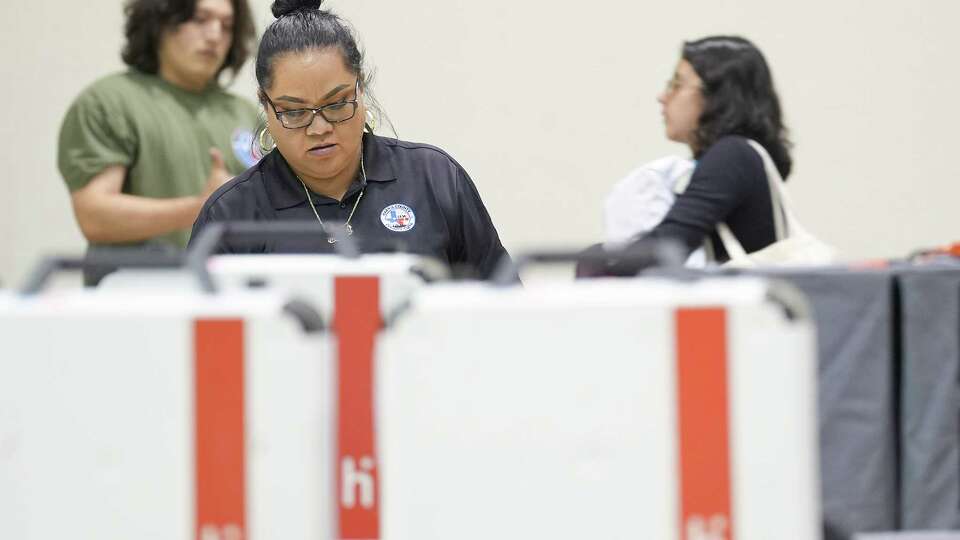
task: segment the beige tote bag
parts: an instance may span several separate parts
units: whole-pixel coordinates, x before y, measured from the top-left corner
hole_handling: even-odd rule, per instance
[[[757,141],[749,140],[750,144],[763,160],[772,200],[777,241],[763,249],[747,254],[726,223],[720,223],[717,228],[722,243],[730,258],[723,266],[742,267],[775,266],[802,266],[829,265],[837,262],[837,249],[816,238],[803,227],[791,209],[781,175],[767,151]]]

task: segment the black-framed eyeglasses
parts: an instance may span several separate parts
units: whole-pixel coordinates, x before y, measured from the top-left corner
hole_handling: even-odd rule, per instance
[[[329,123],[334,124],[345,122],[353,118],[358,108],[360,78],[358,77],[355,88],[355,95],[353,100],[346,100],[316,108],[308,108],[277,111],[276,107],[264,90],[263,95],[273,110],[276,117],[283,127],[290,129],[297,129],[306,127],[312,124],[317,114]]]

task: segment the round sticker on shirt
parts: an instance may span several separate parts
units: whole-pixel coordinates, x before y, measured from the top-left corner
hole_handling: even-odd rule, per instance
[[[252,131],[238,128],[233,131],[231,138],[231,143],[235,156],[244,167],[248,168],[256,164],[262,156],[258,156],[254,147],[254,137]]]
[[[383,225],[391,231],[400,232],[408,231],[414,227],[416,219],[413,211],[409,206],[397,203],[385,207],[381,213],[381,221]]]

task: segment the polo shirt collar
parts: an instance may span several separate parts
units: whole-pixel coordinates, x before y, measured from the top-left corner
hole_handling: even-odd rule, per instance
[[[281,210],[307,203],[303,186],[281,153],[275,148],[261,161],[261,170],[267,195],[274,209]],[[393,163],[383,140],[378,136],[368,133],[363,134],[363,150],[365,175],[368,182],[389,182],[397,179]],[[358,178],[347,190],[345,199],[367,185]],[[315,203],[321,204],[337,202],[332,199],[314,194]]]
[[[364,153],[364,164],[367,180],[375,182],[388,182],[398,179],[394,166],[391,154],[383,138],[377,136],[371,133],[364,133],[363,137]]]

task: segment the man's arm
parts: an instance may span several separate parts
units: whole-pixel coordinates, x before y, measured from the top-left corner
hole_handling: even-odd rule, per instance
[[[127,168],[117,165],[108,167],[92,178],[88,184],[72,193],[71,201],[78,224],[85,237],[92,243],[119,243],[143,241],[174,231],[191,228],[205,200],[221,185],[230,179],[219,150],[211,149],[212,168],[203,191],[200,195],[194,196],[161,199],[130,195],[121,192]]]

